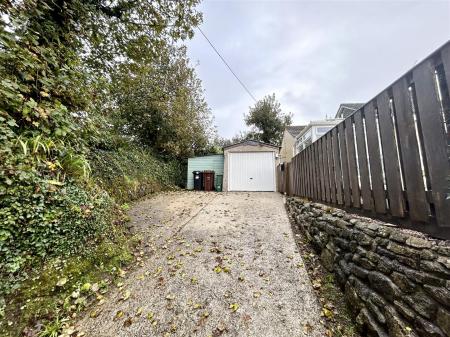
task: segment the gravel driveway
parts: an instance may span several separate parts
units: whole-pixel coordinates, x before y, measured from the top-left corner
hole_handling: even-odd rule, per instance
[[[132,229],[141,235],[144,243],[138,265],[124,275],[122,282],[92,309],[92,313],[87,315],[77,323],[77,328],[88,336],[247,336],[324,336],[324,329],[320,322],[320,310],[300,255],[297,250],[283,203],[283,197],[276,193],[231,193],[176,192],[160,194],[136,204],[130,212]]]

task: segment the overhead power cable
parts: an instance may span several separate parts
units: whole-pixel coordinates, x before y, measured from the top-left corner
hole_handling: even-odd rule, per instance
[[[228,63],[226,61],[215,47],[208,37],[206,35],[201,29],[201,28],[197,26],[197,27],[200,32],[204,37],[215,52],[237,80],[248,94],[255,102],[257,102],[256,98],[254,96],[247,87],[240,79],[232,69]]]

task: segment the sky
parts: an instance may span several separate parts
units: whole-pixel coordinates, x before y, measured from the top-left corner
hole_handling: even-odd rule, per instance
[[[230,1],[204,0],[199,8],[203,13],[203,22],[200,27],[254,96],[259,100],[268,94],[275,93],[283,112],[292,112],[294,125],[307,123],[311,120],[334,116],[341,102],[367,102],[424,58],[450,39],[450,0],[444,1],[319,1]],[[233,76],[200,33],[196,31],[194,38],[188,42],[188,54],[203,84],[206,99],[213,113],[220,137],[230,138],[246,128],[243,118],[254,102]]]

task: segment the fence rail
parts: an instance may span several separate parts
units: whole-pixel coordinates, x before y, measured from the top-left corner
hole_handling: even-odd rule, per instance
[[[401,225],[438,237],[450,239],[450,167],[449,163],[450,93],[450,41],[440,48],[315,142],[296,155],[290,163],[278,168],[278,185],[280,191],[343,207],[363,210],[369,214],[382,217],[393,218]]]

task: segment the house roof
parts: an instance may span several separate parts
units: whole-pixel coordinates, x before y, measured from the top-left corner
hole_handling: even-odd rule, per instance
[[[296,126],[286,126],[286,131],[288,131],[294,138],[307,126],[302,125],[298,125]]]
[[[341,103],[335,116],[337,118],[345,118],[349,116],[359,109],[365,104],[363,103]]]
[[[258,145],[263,146],[267,146],[279,149],[281,147],[272,144],[266,143],[260,141],[254,140],[246,140],[233,144],[222,147],[225,149],[232,147],[243,145],[258,146]]]

